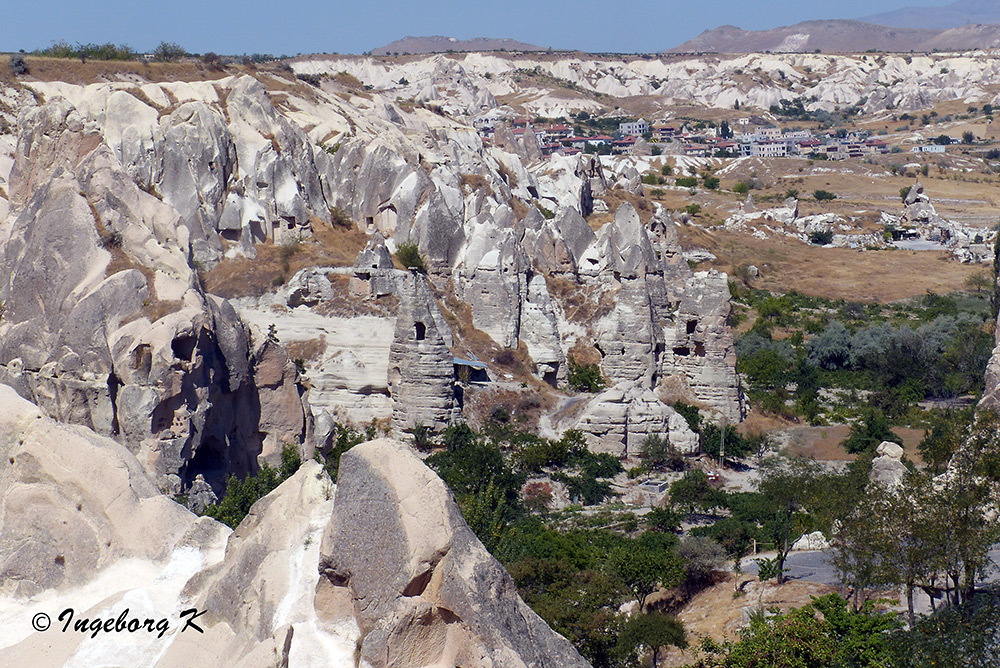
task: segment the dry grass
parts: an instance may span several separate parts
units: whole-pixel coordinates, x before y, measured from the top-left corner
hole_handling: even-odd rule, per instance
[[[199,61],[189,60],[173,63],[130,61],[98,61],[92,60],[82,63],[77,59],[42,57],[27,55],[25,59],[29,69],[29,74],[21,78],[21,82],[28,83],[33,80],[40,81],[60,81],[82,85],[135,78],[150,82],[195,81],[215,80],[238,72],[242,69],[237,66],[229,66],[223,71],[211,70]]]
[[[551,297],[560,303],[567,320],[583,324],[589,324],[611,313],[615,307],[615,296],[608,292],[602,292],[598,295],[593,287],[578,284],[573,281],[550,275],[544,275],[548,291]]]
[[[812,457],[822,461],[853,461],[857,456],[847,453],[841,444],[849,436],[850,428],[846,424],[820,427],[798,426],[788,429],[787,434],[789,444],[787,448],[790,455]],[[905,456],[919,465],[923,463],[917,447],[924,435],[924,430],[896,427],[891,430],[902,439]]]
[[[759,593],[757,579],[752,576],[728,574],[722,581],[700,592],[676,614],[682,622],[691,640],[706,636],[718,641],[737,639],[743,606],[755,606],[760,602],[765,608],[776,607],[786,612],[793,607],[801,607],[811,602],[811,597],[836,591],[835,587],[802,581],[789,581],[782,585],[768,584]],[[693,642],[686,652],[672,646],[661,653],[660,667],[677,667],[694,662],[698,654],[698,642]],[[746,587],[754,590],[743,597],[733,598],[737,576],[740,582],[753,581]],[[654,605],[662,593],[651,595],[649,602]]]
[[[716,254],[718,259],[699,267],[711,266],[727,273],[739,264],[755,264],[761,271],[761,277],[753,286],[777,292],[796,290],[807,295],[858,301],[891,301],[922,295],[927,292],[946,293],[962,289],[967,276],[982,270],[978,265],[965,265],[951,259],[947,252],[893,250],[867,251],[809,246],[797,240],[780,237],[762,240],[747,235],[719,230],[710,231],[682,226],[679,230],[683,247],[704,247]]]
[[[208,292],[227,298],[250,296],[259,296],[282,284],[303,268],[319,266],[352,266],[358,254],[365,246],[368,240],[366,235],[355,227],[334,226],[318,221],[313,222],[313,236],[294,245],[284,246],[276,245],[269,241],[257,246],[257,255],[256,259],[240,258],[223,260],[203,275],[203,283]]]
[[[540,392],[532,388],[518,390],[507,387],[492,387],[484,389],[467,389],[464,414],[474,428],[481,428],[498,409],[507,413],[511,421],[521,428],[537,433],[539,419],[543,413],[551,412],[555,404],[555,400],[550,392]]]
[[[317,305],[314,310],[321,315],[337,317],[378,316],[394,316],[397,310],[399,302],[398,298],[395,294],[384,295],[375,299],[360,299],[350,293],[349,288],[350,277],[343,274],[332,274],[326,274],[333,290],[332,298]]]
[[[285,345],[289,358],[295,360],[300,359],[306,361],[314,361],[319,360],[326,350],[327,344],[324,335],[317,338],[301,341],[294,341]]]
[[[470,193],[477,191],[484,190],[491,196],[495,194],[490,184],[484,176],[477,174],[462,174],[460,180],[461,185],[463,192]]]

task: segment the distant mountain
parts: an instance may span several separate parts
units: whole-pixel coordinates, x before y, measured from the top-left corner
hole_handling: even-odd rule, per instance
[[[948,5],[940,7],[908,7],[893,11],[861,17],[857,20],[888,26],[910,28],[954,28],[971,24],[1000,24],[1000,3],[995,0],[959,0]]]
[[[459,40],[453,37],[437,36],[430,36],[418,37],[408,36],[382,47],[372,50],[372,55],[411,54],[441,53],[450,51],[463,52],[488,51],[544,51],[548,48],[504,38],[500,39],[478,37],[466,40]]]
[[[697,37],[668,51],[706,53],[802,52],[848,53],[866,51],[872,49],[883,51],[930,51],[934,50],[990,48],[1000,45],[1000,25],[976,25],[945,30],[889,27],[855,20],[822,20],[801,22],[795,25],[760,31],[746,31],[730,25],[706,31]]]

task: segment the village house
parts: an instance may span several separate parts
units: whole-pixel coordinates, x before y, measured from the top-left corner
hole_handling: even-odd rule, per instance
[[[621,123],[619,126],[619,133],[623,135],[634,136],[641,136],[647,133],[650,127],[648,122],[641,118],[636,121],[632,122]]]

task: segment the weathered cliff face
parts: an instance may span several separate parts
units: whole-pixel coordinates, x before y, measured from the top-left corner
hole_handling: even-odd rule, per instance
[[[360,658],[375,668],[390,666],[402,668],[432,665],[521,666],[588,666],[567,640],[553,632],[517,596],[512,579],[467,527],[448,488],[406,447],[386,439],[356,446],[342,458],[334,511],[323,540],[320,570],[326,581],[349,594],[361,631]]]
[[[443,323],[424,276],[412,272],[398,281],[400,302],[393,339],[389,352],[388,385],[392,398],[392,427],[396,431],[412,430],[419,425],[436,431],[445,428],[460,416],[460,406],[456,397],[454,359],[446,341]]]
[[[205,545],[226,529],[212,520],[199,518],[161,494],[151,478],[131,453],[119,444],[84,427],[61,424],[49,418],[7,386],[0,384],[0,576],[2,597],[29,598],[43,592],[83,585],[103,570],[124,559],[167,560],[175,546],[182,544]]]
[[[510,577],[468,529],[447,487],[401,443],[381,440],[357,446],[342,460],[339,491],[318,463],[310,461],[257,503],[234,531],[206,517],[199,518],[158,491],[154,480],[126,448],[83,427],[60,424],[0,384],[0,581],[0,616],[29,620],[0,634],[0,649],[6,661],[26,665],[118,665],[123,662],[167,668],[206,663],[224,667],[312,666],[378,665],[588,666],[567,641],[549,629],[519,598]],[[117,618],[165,620],[165,633],[59,633],[56,616],[72,607],[73,621]],[[30,617],[44,610],[53,620],[49,633],[32,632]],[[201,614],[192,620],[203,632],[178,633],[190,608]]]
[[[349,218],[372,238],[349,272],[348,289],[359,300],[393,294],[409,309],[429,308],[416,316],[377,313],[373,332],[398,330],[388,360],[368,360],[380,346],[351,344],[352,337],[307,333],[314,326],[342,327],[328,309],[342,297],[327,278],[330,267],[308,268],[292,278],[282,305],[240,305],[262,333],[278,320],[294,328],[296,340],[328,349],[307,365],[319,417],[359,422],[394,414],[397,428],[447,425],[461,415],[454,394],[451,335],[431,298],[411,303],[390,255],[404,241],[418,245],[437,295],[468,304],[472,327],[489,336],[497,349],[526,350],[536,377],[565,388],[569,351],[579,346],[603,353],[602,369],[609,381],[656,392],[668,380],[689,399],[738,420],[741,412],[725,315],[728,304],[722,278],[693,276],[681,257],[673,222],[663,210],[645,225],[633,207],[624,205],[596,234],[584,217],[611,185],[642,194],[635,167],[618,163],[611,177],[597,156],[557,157],[539,163],[523,144],[487,147],[469,125],[422,109],[405,109],[381,96],[348,92],[331,80],[266,89],[270,74],[189,83],[147,84],[137,91],[113,84],[83,86],[37,83],[50,100],[25,111],[11,174],[13,215],[4,226],[2,257],[8,313],[0,324],[2,377],[54,414],[122,438],[171,489],[186,489],[200,473],[216,489],[227,473],[251,470],[256,459],[276,457],[281,442],[302,442],[310,433],[310,416],[292,365],[259,335],[256,341],[224,302],[205,295],[195,271],[236,255],[253,258],[261,245],[301,239],[324,220]],[[441,337],[431,356],[417,355],[408,331],[430,314]],[[48,244],[63,210],[72,212],[65,245]],[[47,258],[45,268],[27,263],[34,256]],[[372,380],[372,370],[387,368],[384,380]],[[56,265],[67,278],[47,281]]]
[[[179,494],[201,474],[220,494],[227,474],[254,470],[258,457],[276,457],[279,442],[303,443],[307,432],[306,412],[294,367],[290,368],[284,353],[255,344],[229,303],[205,294],[187,260],[197,256],[200,242],[213,243],[201,222],[210,217],[212,196],[221,181],[202,180],[198,160],[183,161],[191,168],[164,202],[138,188],[94,122],[88,122],[63,98],[21,113],[19,138],[11,171],[13,212],[5,223],[0,258],[0,300],[5,306],[0,328],[0,378],[58,419],[84,425],[120,440],[135,452],[162,488]],[[201,109],[200,131],[165,153],[159,169],[181,154],[198,153],[225,173],[225,145],[208,109]],[[137,174],[162,174],[150,162],[133,163]],[[189,214],[181,216],[170,200]]]

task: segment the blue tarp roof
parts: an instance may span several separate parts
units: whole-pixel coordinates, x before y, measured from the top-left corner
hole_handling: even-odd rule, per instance
[[[480,369],[486,369],[488,368],[486,364],[478,361],[474,361],[456,357],[453,357],[454,364]]]

